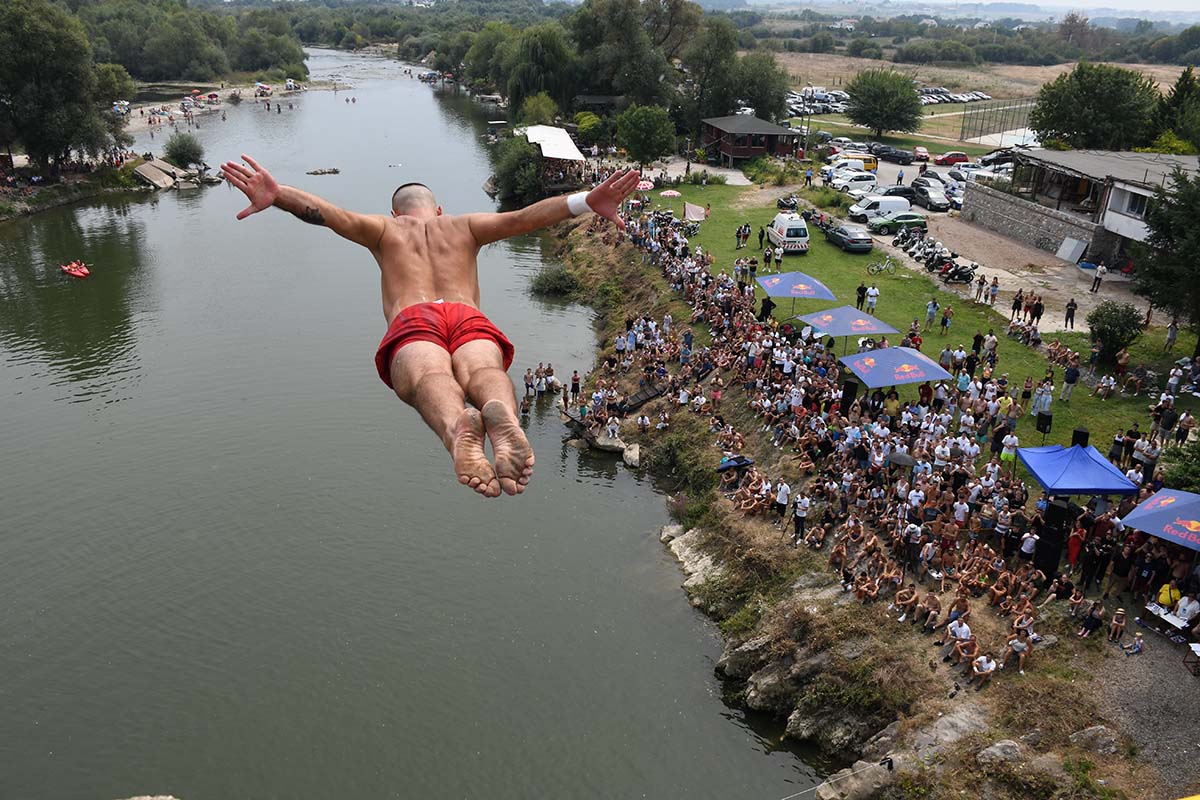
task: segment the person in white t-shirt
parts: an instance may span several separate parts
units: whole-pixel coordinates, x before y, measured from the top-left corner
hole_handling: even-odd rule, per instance
[[[790,501],[791,489],[790,485],[785,480],[781,478],[777,487],[775,499],[775,509],[779,516],[780,520],[780,525],[782,526],[788,507]]]
[[[866,293],[866,310],[868,314],[874,314],[875,309],[880,292],[876,285],[873,283]]]
[[[968,681],[968,686],[977,682],[977,691],[982,689],[991,679],[996,669],[996,661],[993,653],[989,652],[976,658],[972,664],[971,676]]]
[[[800,543],[806,532],[806,519],[811,506],[811,501],[802,489],[793,501],[794,510],[793,508],[794,537],[796,546]]]
[[[1016,470],[1016,454],[1019,443],[1019,438],[1014,432],[1010,432],[1002,439],[1002,445],[1001,460],[1011,462],[1011,468],[1014,474]]]

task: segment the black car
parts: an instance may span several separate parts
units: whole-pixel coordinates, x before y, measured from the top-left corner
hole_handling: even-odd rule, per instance
[[[868,151],[874,155],[878,156],[891,149],[891,146],[880,142],[868,142],[867,147]]]
[[[933,187],[923,185],[915,187],[915,203],[922,206],[932,211],[948,211],[950,207],[949,201],[941,187]]]
[[[831,243],[848,252],[870,252],[873,247],[873,240],[867,231],[862,227],[851,225],[843,225],[835,227],[831,227],[825,231],[825,237]]]
[[[826,131],[818,130],[814,135],[817,142],[822,144],[830,141],[834,138],[832,134]]]
[[[894,185],[871,193],[881,196],[896,196],[903,197],[908,200],[912,204],[915,200],[916,193],[913,187],[902,185]]]
[[[923,187],[930,188],[941,191],[945,190],[946,186],[943,180],[938,176],[919,176],[913,179],[911,185],[914,189]]]
[[[913,164],[915,157],[912,151],[891,147],[886,148],[888,149],[877,155],[883,160],[904,165]]]

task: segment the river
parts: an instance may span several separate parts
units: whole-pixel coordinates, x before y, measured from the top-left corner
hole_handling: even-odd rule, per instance
[[[814,785],[815,767],[777,745],[779,727],[750,720],[724,703],[712,666],[721,649],[713,627],[687,605],[677,568],[657,540],[665,504],[650,482],[613,462],[565,447],[555,411],[541,406],[528,426],[538,457],[537,475],[524,497],[485,501],[456,484],[440,444],[377,379],[371,357],[384,328],[373,261],[350,244],[274,210],[236,223],[241,194],[222,187],[77,205],[0,226],[0,709],[0,798],[113,798],[157,792],[192,800],[243,798],[528,797],[778,798]],[[200,125],[210,164],[248,151],[279,176],[357,210],[386,212],[392,188],[409,179],[426,181],[449,211],[487,209],[483,111],[464,97],[439,97],[383,59],[313,51],[313,77],[340,76],[357,84],[351,92],[309,92],[278,114],[248,102]],[[561,375],[592,364],[594,336],[587,308],[531,299],[527,282],[549,257],[533,237],[488,247],[479,259],[484,308],[519,348],[512,375],[545,360]],[[67,279],[56,266],[77,257],[96,265],[87,281]],[[338,176],[305,176],[319,167],[339,167]]]

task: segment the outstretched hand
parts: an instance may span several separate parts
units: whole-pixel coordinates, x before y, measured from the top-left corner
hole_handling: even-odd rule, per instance
[[[630,169],[623,173],[616,172],[589,192],[586,197],[588,205],[593,212],[608,219],[616,224],[619,229],[624,230],[625,224],[618,214],[618,210],[621,203],[636,187],[641,177],[639,171]]]
[[[242,158],[250,167],[234,162],[227,162],[221,165],[222,173],[231,184],[243,192],[250,201],[250,205],[237,214],[237,220],[241,220],[249,216],[272,206],[279,195],[279,186],[271,174],[247,155],[243,154]]]

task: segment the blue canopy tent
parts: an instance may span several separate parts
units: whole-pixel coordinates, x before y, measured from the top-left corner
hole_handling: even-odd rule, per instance
[[[1017,453],[1019,459],[1049,495],[1087,495],[1134,494],[1139,489],[1093,447],[1052,445],[1032,448],[1018,448]]]
[[[795,271],[766,276],[760,276],[755,278],[769,297],[788,297],[793,299],[792,310],[794,312],[796,299],[836,300],[836,297],[828,287],[820,281],[802,272]]]
[[[1162,489],[1140,504],[1122,519],[1125,525],[1144,531],[1152,536],[1166,540],[1190,549],[1200,551],[1200,495],[1180,490]]]
[[[821,333],[833,337],[873,334],[899,333],[897,330],[876,317],[849,306],[841,306],[798,317],[798,320],[810,325]]]
[[[902,347],[891,347],[840,357],[840,361],[869,388],[874,388],[949,379],[953,376],[934,361],[915,349]]]

